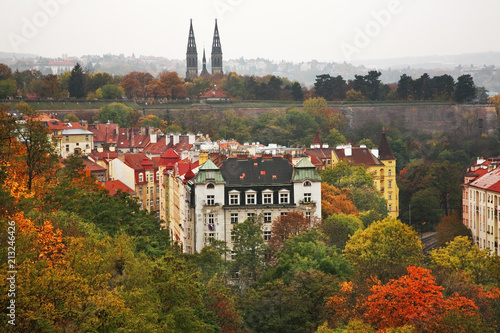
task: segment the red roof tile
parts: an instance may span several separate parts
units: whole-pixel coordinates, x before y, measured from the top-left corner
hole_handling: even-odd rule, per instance
[[[215,87],[204,94],[199,97],[201,98],[229,98],[229,96],[224,92],[220,90],[216,87]]]
[[[120,191],[125,192],[130,194],[135,193],[134,190],[133,190],[118,180],[113,180],[111,181],[107,181],[105,185],[104,186],[108,191],[110,196],[114,196],[115,195]]]
[[[85,165],[85,170],[90,170],[91,172],[96,171],[94,172],[101,171],[106,171],[107,169],[86,158],[83,158],[83,162]]]
[[[355,147],[351,147],[351,155],[346,157],[345,153],[345,149],[335,149],[334,151],[337,156],[340,160],[346,160],[355,165],[383,165],[383,163],[374,156],[368,148]]]

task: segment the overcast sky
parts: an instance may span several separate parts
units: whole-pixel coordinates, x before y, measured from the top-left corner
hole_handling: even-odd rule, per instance
[[[198,52],[201,56],[204,44],[210,54],[215,18],[218,22],[224,59],[247,58],[263,58],[298,62],[311,60],[340,62],[353,60],[500,51],[500,39],[499,0],[314,0],[140,0],[0,0],[0,51],[29,53],[56,58],[65,53],[70,56],[113,54],[162,56],[172,59],[185,59],[190,18],[193,22]]]

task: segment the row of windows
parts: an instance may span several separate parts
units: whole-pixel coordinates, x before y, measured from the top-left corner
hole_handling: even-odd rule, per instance
[[[70,146],[68,143],[66,146],[66,152],[69,152],[70,150]],[[87,143],[85,149],[90,149],[90,145],[88,144]],[[79,143],[76,143],[76,146],[79,146]]]
[[[145,208],[150,207],[148,206],[153,207],[154,205],[154,199],[146,199],[146,204]],[[143,200],[139,200],[140,208],[143,209],[144,209],[143,204]],[[159,205],[160,202],[158,197],[156,200],[156,205]]]
[[[155,180],[154,175],[155,177],[155,174],[153,173],[146,173],[146,182],[148,179],[148,174],[149,176],[149,182],[154,182]],[[139,182],[144,182],[144,175],[141,171],[141,173],[139,173],[138,178]],[[156,179],[158,180],[160,178],[159,175],[159,171],[156,172]]]
[[[154,188],[153,186],[147,187],[146,185],[145,189],[146,187],[146,194],[154,194]],[[139,195],[142,196],[143,194],[143,187],[139,187]],[[156,193],[159,193],[159,185],[157,185],[156,188]]]

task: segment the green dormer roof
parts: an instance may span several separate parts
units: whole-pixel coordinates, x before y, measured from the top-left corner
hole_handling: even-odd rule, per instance
[[[220,183],[224,183],[224,180],[221,173],[219,168],[209,159],[199,168],[199,170],[194,180],[194,183],[204,183],[209,182]]]
[[[318,173],[314,165],[313,165],[308,158],[304,158],[298,162],[294,167],[293,175],[292,180],[294,182],[298,182],[306,180],[315,181],[321,181],[321,178]]]

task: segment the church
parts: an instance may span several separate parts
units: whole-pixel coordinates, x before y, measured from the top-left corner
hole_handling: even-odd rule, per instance
[[[186,79],[191,80],[198,77],[198,56],[192,21],[191,19],[188,41],[186,56]],[[213,41],[212,45],[211,60],[212,74],[223,74],[222,63],[222,51],[218,29],[217,20],[215,20],[215,25]],[[200,75],[202,76],[209,73],[206,66],[206,62],[205,49],[203,51],[202,65],[203,67]]]

